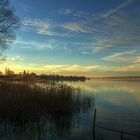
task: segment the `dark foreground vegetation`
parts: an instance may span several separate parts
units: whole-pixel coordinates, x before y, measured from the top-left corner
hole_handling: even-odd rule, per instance
[[[7,82],[1,81],[0,84],[0,137],[7,136],[11,137],[15,134],[25,136],[30,135],[39,139],[44,136],[49,134],[50,136],[49,129],[51,128],[51,124],[54,123],[56,128],[57,133],[60,135],[65,135],[66,133],[70,133],[70,128],[71,130],[73,120],[77,120],[78,114],[88,111],[93,105],[92,99],[87,95],[80,93],[80,89],[69,86],[65,84],[51,81],[43,83],[19,82]],[[22,137],[19,138],[22,139]]]

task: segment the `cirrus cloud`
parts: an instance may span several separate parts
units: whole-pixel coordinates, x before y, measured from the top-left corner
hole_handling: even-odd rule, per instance
[[[135,63],[139,61],[140,59],[140,54],[135,51],[125,51],[127,52],[123,52],[115,53],[113,54],[102,58],[102,60],[107,61],[122,62],[128,62],[133,63],[134,62]]]
[[[24,19],[22,22],[21,30],[24,31],[29,31],[37,33],[43,35],[47,35],[51,36],[57,34],[53,31],[52,31],[54,27],[54,24],[51,22],[47,20],[39,19],[33,19],[27,18],[29,19]]]

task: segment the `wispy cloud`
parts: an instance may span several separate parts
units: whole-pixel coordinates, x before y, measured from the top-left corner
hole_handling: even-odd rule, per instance
[[[57,11],[59,15],[70,15],[74,13],[74,10],[72,9],[61,9]]]
[[[118,63],[123,62],[128,62],[133,63],[131,62],[135,63],[138,62],[140,58],[140,54],[135,51],[127,51],[125,52],[115,53],[111,55],[107,56],[103,58],[102,59],[102,60],[109,61],[120,62]]]
[[[31,49],[36,49],[37,50],[46,49],[44,48],[48,49],[53,50],[56,44],[57,43],[53,40],[49,40],[48,42],[43,42],[32,40],[26,40],[19,38],[14,42],[14,44],[22,46],[22,48]]]
[[[67,23],[63,25],[63,27],[71,31],[76,32],[86,32],[84,33],[89,32],[89,28],[88,30],[87,27],[83,25],[81,25],[77,23]]]
[[[53,31],[52,31],[54,28],[54,24],[50,22],[47,20],[33,19],[24,19],[22,22],[21,30],[26,31],[30,31],[43,35],[47,35],[51,36],[57,34]]]
[[[99,52],[111,49],[118,48],[131,50],[132,48],[137,49],[138,53],[140,50],[139,46],[140,42],[140,11],[138,10],[140,7],[136,2],[135,0],[129,0],[127,1],[115,9],[108,13],[106,13],[106,17],[107,18],[102,18],[103,15],[105,15],[105,14],[100,14],[100,16],[95,18],[97,20],[92,20],[93,24],[95,22],[99,22],[99,26],[96,27],[104,32],[102,33],[98,33],[98,35],[97,36],[93,36],[92,39],[94,39],[93,52]],[[130,6],[131,10],[125,9],[128,5]],[[135,1],[135,5],[134,3]]]
[[[126,49],[131,50],[133,46],[133,48],[137,49],[137,51],[140,51],[139,45],[140,43],[140,11],[138,10],[140,6],[138,5],[136,0],[128,0],[116,7],[105,13],[88,14],[88,15],[89,16],[83,16],[81,15],[86,15],[88,13],[84,12],[79,12],[81,14],[80,19],[76,19],[78,20],[74,22],[69,22],[63,23],[61,27],[69,31],[70,31],[71,34],[75,35],[76,33],[80,36],[84,36],[88,35],[89,37],[89,42],[91,45],[90,47],[92,52],[95,53],[103,52],[107,50],[116,49],[120,49],[124,50]],[[68,12],[70,16],[71,15],[75,16],[76,13],[78,13],[77,11],[71,10],[69,8]],[[127,9],[128,7],[131,8],[131,11]]]
[[[112,15],[117,13],[121,10],[125,8],[130,5],[130,3],[134,1],[135,0],[126,0],[126,1],[117,7],[115,7],[115,8],[110,10],[110,11],[103,15],[104,18],[108,18],[109,16],[113,16]]]
[[[140,46],[139,48],[140,42],[140,11],[138,10],[140,6],[138,5],[136,0],[126,0],[125,2],[114,8],[105,13],[88,13],[83,11],[79,11],[72,9],[61,9],[58,14],[64,16],[64,15],[69,17],[68,21],[67,18],[63,23],[59,21],[54,21],[54,19],[51,21],[47,19],[26,19],[23,21],[23,25],[21,28],[23,31],[34,32],[41,35],[45,35],[50,36],[57,37],[61,38],[59,42],[63,48],[67,48],[67,50],[71,49],[72,50],[76,45],[74,45],[82,40],[87,39],[86,42],[88,39],[88,44],[82,43],[85,45],[79,45],[80,50],[82,54],[86,54],[86,51],[82,51],[82,47],[87,47],[87,50],[89,50],[94,53],[98,53],[108,51],[106,50],[111,50],[112,52],[118,50],[123,51],[127,49],[129,51],[133,49],[137,50],[137,52],[140,52]],[[39,48],[38,46],[40,46],[40,48],[52,48],[57,44],[49,43],[51,44],[38,43],[33,41],[27,42],[29,41],[22,43],[23,44],[25,43],[24,47],[32,46],[36,46],[34,47]],[[69,36],[70,40],[74,40],[76,42],[69,43],[68,38]],[[131,11],[126,8],[131,8]],[[70,44],[69,46],[66,44]]]
[[[42,67],[50,72],[88,72],[97,68],[99,66],[87,66],[73,65],[46,65]]]
[[[2,63],[6,61],[6,57],[4,56],[0,56],[0,63]]]
[[[0,63],[8,62],[12,62],[23,61],[24,59],[19,56],[8,57],[6,56],[1,56],[0,59]]]
[[[89,17],[90,13],[84,11],[80,11],[73,9],[60,9],[60,11],[59,9],[57,13],[58,13],[59,15],[70,16],[78,18],[87,18],[88,15]]]
[[[21,2],[19,4],[21,8],[22,9],[26,12],[30,12],[33,11],[34,8],[31,6]]]
[[[92,51],[93,53],[97,53],[105,51],[105,50],[111,48],[108,46],[109,47],[105,46],[107,47],[102,46],[102,43],[101,45],[97,47],[97,45],[93,47]]]
[[[80,22],[69,22],[64,24],[63,23],[62,27],[70,31],[80,33],[91,33],[98,32],[98,30],[97,29],[92,27],[86,23],[87,24]]]

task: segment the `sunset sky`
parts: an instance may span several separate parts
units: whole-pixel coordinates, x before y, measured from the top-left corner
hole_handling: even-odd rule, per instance
[[[10,48],[4,52],[5,58],[0,57],[0,59],[4,59],[4,61],[0,63],[0,68],[3,72],[5,67],[8,67],[16,72],[19,72],[24,70],[32,71],[38,73],[50,73],[82,75],[95,76],[107,76],[140,75],[140,0],[11,0],[11,5],[15,10],[15,14],[21,18],[21,23],[20,28],[16,30],[17,38],[10,46]]]

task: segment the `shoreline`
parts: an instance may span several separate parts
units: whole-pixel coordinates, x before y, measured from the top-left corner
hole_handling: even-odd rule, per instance
[[[98,80],[110,80],[115,81],[113,80],[118,81],[122,81],[120,80],[127,81],[140,81],[140,76],[125,76],[123,77],[92,77],[88,79],[92,80],[90,79],[95,80],[93,79]]]

